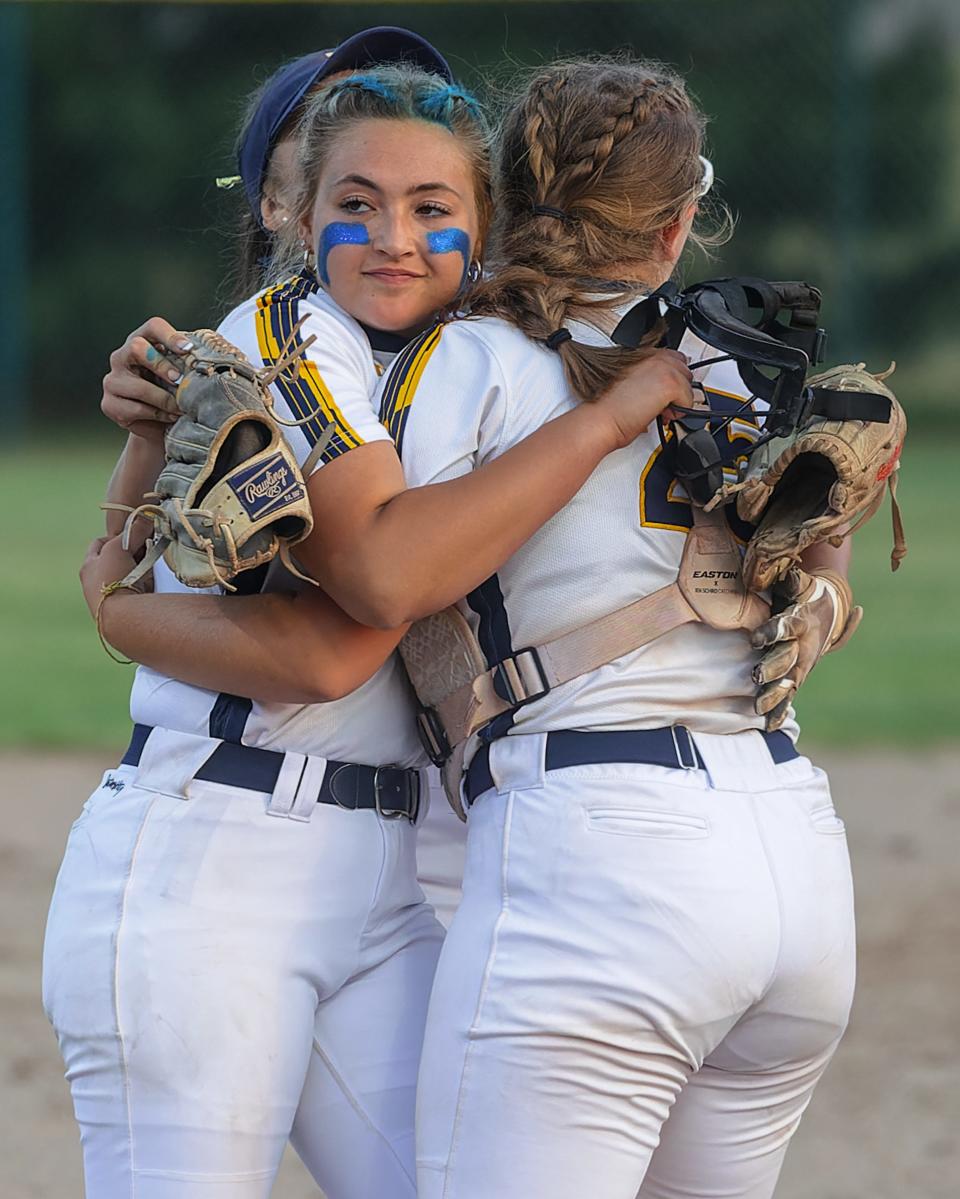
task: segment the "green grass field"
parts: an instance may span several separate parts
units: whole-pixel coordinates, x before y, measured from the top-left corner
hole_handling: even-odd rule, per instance
[[[0,622],[4,686],[0,692],[0,746],[105,747],[123,745],[128,735],[127,699],[133,668],[114,664],[102,650],[82,599],[76,574],[87,543],[103,529],[98,506],[119,444],[39,447],[0,452],[0,505],[10,528],[0,570]],[[888,503],[857,537],[853,575],[855,595],[867,612],[860,630],[845,651],[824,661],[806,685],[798,707],[806,736],[821,744],[925,745],[956,739],[956,679],[960,648],[956,598],[960,593],[960,557],[950,509],[956,510],[960,444],[914,440],[906,450],[900,492],[910,551],[896,577],[889,572],[890,524]]]

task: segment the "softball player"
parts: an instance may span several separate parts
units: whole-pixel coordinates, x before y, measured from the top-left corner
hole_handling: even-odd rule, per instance
[[[412,1133],[413,1094],[426,1001],[441,932],[416,886],[413,854],[421,753],[410,716],[407,687],[392,657],[355,695],[327,704],[254,704],[228,692],[198,688],[148,670],[139,670],[130,703],[136,732],[122,764],[108,773],[71,832],[50,913],[44,963],[44,1000],[64,1053],[83,1139],[87,1191],[92,1195],[266,1195],[288,1134],[327,1195],[413,1194]],[[322,430],[334,426],[324,465],[363,445],[388,438],[368,402],[377,376],[368,335],[311,281],[303,278],[234,313],[223,329],[227,336],[252,331],[251,356],[304,306],[322,338],[307,385],[324,389],[322,414],[293,434],[303,458]],[[397,638],[362,630],[379,666]],[[359,647],[339,625],[334,633],[341,654]],[[288,392],[282,396],[292,417],[310,398]],[[158,571],[159,590],[179,590],[169,571]],[[461,275],[455,267],[441,299],[453,297]]]
[[[582,1199],[698,1199],[707,1194],[763,1199],[772,1193],[788,1142],[846,1025],[855,972],[852,891],[845,838],[824,775],[794,749],[797,726],[769,735],[753,708],[755,654],[744,634],[694,622],[516,706],[485,726],[467,747],[463,794],[469,813],[464,896],[445,943],[431,1001],[418,1102],[418,1193],[422,1199]],[[414,376],[399,362],[383,383],[384,419],[395,435],[410,486],[440,484],[483,466],[614,379],[624,358],[608,336],[625,309],[671,274],[707,183],[701,149],[703,121],[676,77],[656,65],[591,62],[540,70],[507,118],[502,147],[502,265],[475,297],[471,318],[441,328]],[[461,608],[490,667],[521,662],[525,653],[676,580],[692,511],[671,473],[668,454],[652,430],[603,460],[569,504],[532,537]],[[736,372],[720,366],[696,373],[712,406],[728,409],[744,392]],[[749,419],[728,435],[750,441]],[[681,347],[699,359],[703,346],[690,339]]]
[[[238,303],[266,284],[265,273],[276,251],[276,236],[289,223],[299,185],[296,157],[296,127],[310,95],[346,73],[383,63],[404,62],[453,82],[449,66],[438,51],[416,33],[393,27],[376,27],[359,32],[334,49],[310,53],[282,67],[251,98],[237,148],[239,176],[219,181],[224,186],[243,185],[246,202],[241,228],[236,286]],[[465,846],[465,829],[446,803],[435,768],[425,772],[425,785],[431,796],[420,829],[417,846],[418,877],[428,901],[446,928],[459,901]],[[119,380],[119,393],[105,393],[104,412],[125,427],[136,421],[139,435],[132,437],[108,500],[135,505],[151,486],[162,463],[158,434],[164,430],[149,410],[139,410],[130,403],[134,394],[167,401],[139,375],[148,364],[143,358]],[[367,328],[377,369],[388,366],[404,343],[403,339]],[[156,572],[162,592],[186,591],[161,562]],[[143,332],[150,341],[173,335],[173,328],[156,324]],[[122,532],[123,517],[108,519],[108,532]]]

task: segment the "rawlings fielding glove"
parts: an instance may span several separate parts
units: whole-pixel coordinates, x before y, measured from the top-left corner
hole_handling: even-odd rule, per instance
[[[889,420],[835,419],[812,415],[792,434],[770,440],[750,456],[744,480],[722,487],[707,508],[735,496],[739,516],[756,527],[744,553],[743,576],[748,589],[761,592],[800,563],[801,554],[808,546],[824,541],[837,545],[875,513],[888,486],[892,502],[894,545],[890,564],[894,571],[907,551],[896,493],[897,472],[906,431],[906,419],[901,405],[883,381],[891,372],[874,376],[861,364],[839,366],[807,380],[810,388],[843,404],[841,393],[864,393],[889,400]],[[849,397],[850,411],[856,411],[856,397]]]
[[[300,575],[289,556],[290,547],[309,535],[313,523],[303,475],[278,425],[282,423],[274,413],[269,383],[294,360],[282,353],[278,364],[259,372],[240,351],[212,330],[189,332],[193,348],[180,357],[164,351],[183,373],[175,394],[182,416],[168,429],[165,439],[166,463],[147,502],[129,512],[124,534],[126,548],[134,520],[142,517],[153,522],[154,531],[143,560],[117,587],[133,585],[162,556],[180,581],[191,587],[221,586],[235,591],[230,581],[238,573],[260,566],[279,555],[287,568]],[[298,347],[298,354],[312,342],[312,338]]]
[[[843,575],[824,569],[809,573],[793,567],[772,588],[774,615],[751,634],[751,644],[765,651],[752,672],[759,689],[755,702],[756,713],[766,716],[767,731],[779,729],[784,722],[794,695],[822,656],[845,645],[859,625],[863,609],[853,605],[850,587]]]

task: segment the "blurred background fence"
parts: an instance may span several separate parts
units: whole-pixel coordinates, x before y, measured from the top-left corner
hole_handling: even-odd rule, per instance
[[[912,552],[896,581],[883,573],[886,529],[874,521],[868,554],[858,549],[858,585],[866,588],[868,620],[849,650],[811,679],[801,707],[809,729],[828,740],[952,738],[954,699],[941,663],[959,649],[948,607],[930,600],[960,582],[951,509],[955,502],[952,403],[960,361],[953,296],[960,260],[960,8],[956,0],[646,0],[555,3],[62,3],[0,4],[0,319],[5,336],[0,502],[22,508],[25,526],[0,563],[0,622],[6,660],[26,689],[0,695],[0,742],[90,743],[123,738],[125,674],[100,657],[73,580],[83,545],[101,529],[96,503],[121,439],[97,411],[107,354],[147,315],[161,312],[183,328],[216,322],[225,312],[242,191],[218,191],[215,178],[234,173],[233,140],[246,95],[284,60],[382,22],[413,27],[439,45],[468,85],[492,97],[516,71],[554,56],[627,49],[679,65],[710,116],[709,142],[722,196],[737,215],[737,232],[712,263],[687,262],[687,278],[735,272],[811,280],[823,289],[829,360],[864,359],[878,370],[897,359],[895,386],[907,405],[912,431],[901,485]],[[59,485],[46,504],[34,498],[53,470]],[[58,446],[36,442],[56,428]]]
[[[713,120],[709,135],[722,193],[740,218],[736,235],[711,268],[809,280],[822,287],[833,358],[896,359],[915,425],[945,410],[960,363],[950,286],[960,270],[960,4],[952,0],[643,0],[575,3],[220,4],[54,3],[0,5],[0,68],[4,157],[2,248],[6,340],[21,321],[24,375],[19,393],[3,396],[29,429],[56,417],[91,425],[106,352],[147,312],[167,312],[186,327],[217,316],[226,299],[220,282],[230,261],[229,231],[243,197],[215,190],[214,177],[232,173],[232,143],[243,100],[257,81],[289,56],[328,45],[369,24],[413,26],[441,47],[467,83],[481,90],[511,69],[560,54],[629,49],[679,65]]]

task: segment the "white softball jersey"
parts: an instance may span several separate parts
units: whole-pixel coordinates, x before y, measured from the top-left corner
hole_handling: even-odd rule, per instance
[[[461,602],[490,666],[522,648],[539,645],[675,582],[691,517],[691,505],[666,463],[655,424],[631,445],[607,456],[573,499],[490,578]],[[397,443],[410,487],[458,477],[503,454],[546,422],[575,406],[559,357],[502,320],[478,318],[438,327],[404,350],[380,385],[381,417]],[[756,688],[750,676],[757,657],[744,632],[712,630],[701,624],[689,624],[494,721],[490,732],[540,733],[558,729],[641,729],[680,724],[708,733],[731,733],[764,726],[752,707]],[[723,413],[739,408],[748,394],[733,363],[722,363],[694,372],[712,406]],[[728,441],[745,449],[758,436],[757,417],[748,407],[727,426]],[[694,362],[717,354],[689,333],[680,347]],[[574,336],[584,342],[610,344],[604,335],[584,325],[571,326]],[[730,512],[735,532],[745,539],[750,531]],[[791,720],[785,730],[795,737],[797,727]]]
[[[364,444],[389,438],[370,401],[377,383],[377,367],[366,332],[322,291],[313,276],[303,275],[242,303],[225,318],[218,330],[256,365],[270,366],[291,349],[315,336],[296,375],[285,371],[272,386],[278,415],[285,420],[309,420],[284,432],[302,464],[321,436],[334,431],[315,469]],[[412,695],[396,655],[392,655],[374,676],[352,694],[337,701],[312,705],[264,703],[188,685],[146,667],[138,667],[131,697],[131,716],[135,723],[213,737],[261,748],[290,750],[332,759],[374,765],[421,766],[425,761],[412,719]],[[162,562],[154,571],[157,592],[189,592]],[[284,588],[291,586],[291,575],[284,573]]]

